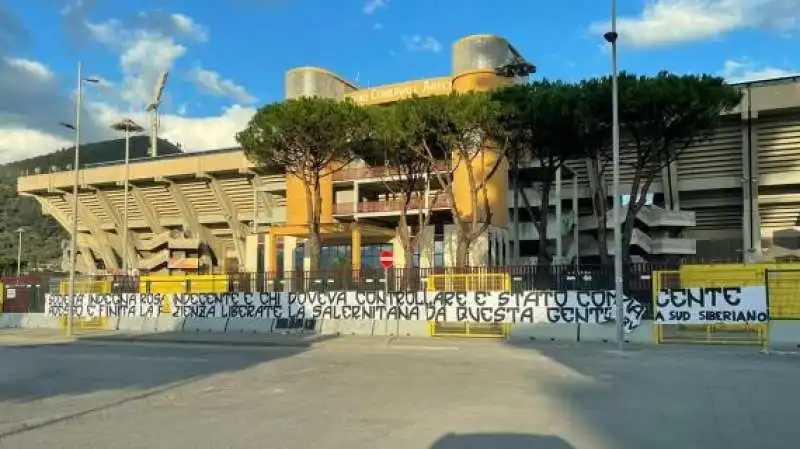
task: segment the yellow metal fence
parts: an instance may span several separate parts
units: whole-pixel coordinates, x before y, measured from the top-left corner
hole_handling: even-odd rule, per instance
[[[478,291],[511,291],[511,276],[507,273],[486,272],[486,273],[477,272],[468,274],[456,273],[431,274],[427,276],[426,285],[426,291],[446,291],[455,292]],[[439,337],[507,338],[510,332],[510,324],[504,323],[470,323],[440,322],[430,321],[428,325],[429,335]]]
[[[765,286],[767,291],[770,320],[800,319],[800,264],[777,264],[766,263],[756,264],[683,265],[679,270],[653,272],[653,300],[655,309],[655,300],[660,289]],[[658,342],[692,342],[696,343],[765,345],[768,338],[769,324],[733,324],[689,325],[665,324],[656,326],[656,337]]]

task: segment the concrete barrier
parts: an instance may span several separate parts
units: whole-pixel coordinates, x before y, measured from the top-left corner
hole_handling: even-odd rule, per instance
[[[26,316],[21,327],[25,328],[40,329],[59,329],[62,327],[60,318],[49,316],[42,313],[35,313],[33,314],[26,314]]]
[[[800,346],[800,320],[778,320],[770,322],[769,337],[769,348],[779,350],[797,350]]]
[[[144,323],[147,318],[141,317],[109,317],[107,324],[107,328],[110,330],[141,332],[143,331]]]
[[[576,342],[578,333],[578,324],[564,324],[526,323],[512,326],[509,337],[510,340],[547,341]]]
[[[275,319],[230,319],[228,322],[226,332],[231,334],[240,333],[245,333],[268,334],[273,332]]]
[[[155,321],[155,325],[152,332],[179,332],[183,330],[185,318],[175,318],[170,315],[165,315],[163,314],[158,316]]]
[[[327,319],[317,321],[317,332],[328,335],[368,336],[384,335],[384,324],[382,321],[370,320],[337,320]]]
[[[398,336],[425,337],[430,336],[429,325],[427,321],[400,321],[394,323],[394,333]]]
[[[22,327],[22,323],[25,318],[26,314],[12,313],[5,313],[0,315],[0,328],[18,328]]]
[[[206,332],[225,333],[229,318],[187,318],[182,328],[183,332]]]

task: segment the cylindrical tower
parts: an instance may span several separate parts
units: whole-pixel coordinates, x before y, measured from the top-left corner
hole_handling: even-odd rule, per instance
[[[502,86],[513,84],[515,80],[495,75],[495,69],[509,62],[515,54],[507,40],[493,35],[472,35],[453,43],[452,66],[453,90],[457,92],[486,91]],[[508,164],[503,155],[491,150],[481,150],[480,154],[473,158],[472,169],[475,179],[482,180],[491,174],[491,178],[485,181],[485,188],[491,214],[490,224],[504,228],[508,225],[508,206],[507,202],[508,184]],[[472,209],[468,173],[465,164],[459,164],[453,180],[459,212],[464,220],[470,220],[475,213]],[[479,192],[478,217],[488,216],[483,205],[483,192]],[[498,168],[493,170],[498,163]]]
[[[285,97],[288,99],[297,98],[303,96],[313,96],[343,100],[345,94],[354,91],[357,87],[352,83],[329,71],[320,68],[312,67],[302,67],[292,69],[286,72],[285,79]]]
[[[514,52],[508,41],[504,38],[492,35],[472,35],[459,40],[453,44],[452,57],[452,67],[453,89],[458,92],[463,92],[475,90],[483,91],[497,87],[514,83],[513,79],[502,77],[495,74],[495,69],[509,62],[514,57]]]

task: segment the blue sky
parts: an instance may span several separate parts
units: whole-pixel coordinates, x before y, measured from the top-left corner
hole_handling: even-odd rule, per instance
[[[109,138],[108,125],[127,115],[146,125],[142,112],[160,70],[170,70],[162,112],[162,135],[194,151],[233,144],[233,134],[244,126],[257,106],[282,99],[284,71],[296,66],[311,65],[327,68],[364,86],[449,75],[451,43],[466,35],[489,33],[504,36],[540,69],[537,76],[572,80],[604,74],[610,69],[609,53],[601,35],[610,14],[608,0],[565,0],[558,2],[524,0],[216,0],[8,0],[0,4],[0,97],[9,100],[0,105],[0,162],[50,151],[73,138],[53,123],[69,119],[73,105],[76,61],[83,60],[85,73],[104,81],[86,89],[86,140]],[[796,31],[800,25],[800,0],[619,0],[620,69],[648,74],[664,69],[680,73],[703,72],[723,75],[732,81],[793,74],[800,65]]]

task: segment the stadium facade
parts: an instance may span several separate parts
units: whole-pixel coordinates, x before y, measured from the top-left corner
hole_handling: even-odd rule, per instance
[[[276,271],[302,270],[310,265],[305,245],[308,235],[304,184],[298,179],[267,173],[247,160],[240,148],[132,160],[129,166],[128,238],[122,238],[125,165],[118,162],[81,168],[78,221],[78,270],[85,273],[111,272],[123,267],[122,254],[128,254],[128,266],[143,272]],[[696,256],[712,259],[767,260],[800,257],[800,233],[796,230],[800,219],[800,84],[795,77],[741,84],[744,95],[739,107],[725,114],[724,121],[711,140],[687,150],[678,161],[665,168],[653,184],[648,204],[637,218],[631,252],[644,260]],[[386,186],[387,168],[356,162],[322,180],[323,268],[349,266],[355,269],[376,265],[379,250],[394,249],[396,267],[407,265],[395,230],[401,205]],[[520,81],[495,75],[495,69],[521,56],[504,38],[481,34],[460,39],[453,45],[451,76],[362,89],[330,71],[313,67],[295,68],[285,74],[286,99],[314,95],[338,99],[349,98],[361,105],[387,104],[415,94],[422,97],[474,90],[486,90]],[[518,229],[522,259],[530,263],[540,241],[549,245],[558,262],[597,257],[596,221],[591,212],[590,161],[575,160],[560,171],[551,199],[548,234],[543,240],[523,211]],[[510,263],[514,238],[514,201],[506,163],[487,183],[492,225],[469,250],[471,265],[490,266]],[[429,181],[421,207],[432,215],[414,264],[421,267],[453,266],[456,243],[450,208],[435,181]],[[36,198],[44,212],[70,230],[73,172],[57,170],[18,178],[18,193]],[[464,173],[453,176],[460,213],[471,214]],[[540,204],[536,181],[524,187],[530,204]],[[622,163],[622,192],[628,191],[634,173]]]

